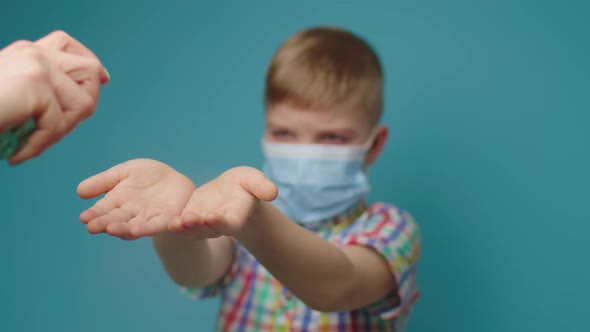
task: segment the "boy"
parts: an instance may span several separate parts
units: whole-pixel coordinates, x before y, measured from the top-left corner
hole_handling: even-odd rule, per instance
[[[197,189],[189,179],[162,163],[143,159],[126,162],[82,182],[77,190],[82,198],[91,198],[107,192],[105,197],[79,216],[92,234],[104,232],[126,239],[150,236],[168,274],[189,295],[199,298],[222,294],[223,298],[217,328],[223,331],[402,331],[416,294],[415,269],[420,247],[418,230],[410,215],[391,205],[383,203],[366,204],[364,198],[369,189],[366,170],[378,157],[386,141],[388,129],[378,124],[382,110],[382,70],[377,56],[365,41],[348,32],[330,28],[314,28],[298,33],[283,44],[274,56],[267,75],[266,88],[266,130],[262,141],[265,157],[264,172],[248,167],[235,167]]]

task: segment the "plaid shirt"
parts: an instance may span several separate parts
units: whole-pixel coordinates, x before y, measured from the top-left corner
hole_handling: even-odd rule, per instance
[[[305,227],[337,246],[354,245],[362,245],[370,248],[381,254],[387,261],[398,286],[397,291],[366,307],[346,312],[332,312],[328,313],[312,310],[294,296],[276,279],[239,243],[235,243],[235,260],[229,272],[215,284],[204,288],[182,288],[183,292],[195,299],[210,297],[222,294],[222,304],[217,323],[217,331],[391,331],[398,332],[403,331],[412,303],[419,296],[415,279],[416,265],[420,251],[420,238],[418,228],[409,214],[389,204],[375,203],[368,207],[361,203],[343,215]]]

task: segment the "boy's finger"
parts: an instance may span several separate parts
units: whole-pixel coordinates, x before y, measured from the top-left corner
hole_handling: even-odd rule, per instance
[[[182,215],[181,218],[181,226],[180,228],[176,228],[176,231],[180,231],[188,229],[200,229],[201,225],[205,224],[205,220],[202,215],[199,214],[194,212],[189,212],[187,213]]]
[[[77,188],[77,192],[80,197],[86,199],[94,198],[95,197],[108,192],[114,188],[128,176],[128,171],[124,162],[105,171],[90,177],[80,183]]]
[[[168,230],[172,232],[179,232],[183,230],[184,229],[181,218],[180,216],[175,216],[171,221],[168,226]]]
[[[110,223],[106,228],[106,232],[110,235],[112,236],[119,237],[125,240],[131,240],[135,238],[131,235],[130,230],[131,229],[130,224],[126,223]]]
[[[123,209],[117,208],[102,216],[96,218],[88,222],[87,227],[88,231],[93,234],[103,232],[109,229],[110,225],[117,224],[125,224],[134,217],[131,213]]]
[[[147,220],[140,222],[134,222],[134,220],[130,221],[131,226],[130,231],[131,236],[138,237],[153,236],[159,234],[168,230],[168,226],[171,221],[172,217],[168,215],[160,215]]]
[[[217,223],[219,222],[219,220],[214,218],[213,219],[209,218],[210,219],[205,219],[205,221],[201,224],[194,227],[193,229],[198,229],[199,234],[204,238],[215,238],[220,236],[221,234],[218,233],[212,226]]]
[[[92,234],[96,234],[105,232],[106,228],[109,224],[108,219],[100,217],[92,220],[87,223],[86,226],[87,231]]]
[[[182,226],[187,226],[189,227],[200,224],[203,222],[203,217],[199,214],[193,212],[189,212],[184,214],[181,216],[181,222]]]
[[[87,223],[94,219],[102,216],[107,214],[111,211],[119,207],[117,201],[108,197],[106,197],[101,199],[97,202],[90,208],[84,211],[80,215],[80,219],[83,223]]]
[[[258,199],[265,201],[272,201],[277,197],[278,193],[278,189],[276,185],[266,177],[263,173],[256,169],[250,169],[246,176],[241,178],[241,184],[244,189],[253,195]]]

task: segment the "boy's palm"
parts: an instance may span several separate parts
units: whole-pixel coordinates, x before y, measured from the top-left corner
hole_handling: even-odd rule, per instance
[[[87,199],[107,194],[89,209],[80,214],[80,220],[86,224],[89,232],[95,234],[105,232],[123,239],[130,240],[145,236],[152,236],[167,231],[171,220],[180,219],[181,213],[195,188],[191,180],[176,171],[172,168],[158,161],[147,159],[136,159],[118,165],[106,171],[93,176],[80,183],[77,190],[80,197]]]
[[[259,200],[270,201],[276,198],[278,191],[277,187],[257,169],[249,167],[235,167],[225,172],[217,178],[198,188],[194,191],[183,212],[181,218],[174,219],[170,225],[169,230],[177,232],[188,233],[198,238],[212,238],[224,235],[232,236],[242,229],[254,211]]]

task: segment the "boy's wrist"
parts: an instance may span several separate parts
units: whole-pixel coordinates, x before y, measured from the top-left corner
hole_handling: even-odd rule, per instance
[[[262,213],[261,209],[264,209],[264,202],[258,199],[256,199],[254,205],[252,213],[248,220],[248,223],[246,224],[250,224],[252,223],[256,220],[259,220]]]

